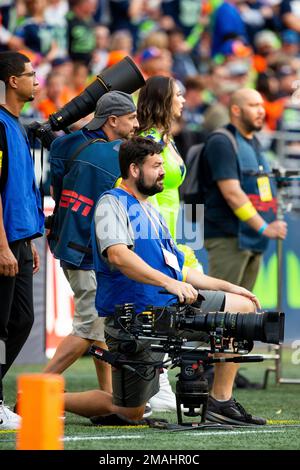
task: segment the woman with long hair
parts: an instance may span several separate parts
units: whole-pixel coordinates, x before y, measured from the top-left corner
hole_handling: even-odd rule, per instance
[[[172,237],[176,240],[176,226],[180,202],[178,188],[182,183],[185,176],[185,168],[184,163],[176,148],[171,132],[172,123],[181,116],[182,111],[185,100],[183,96],[181,88],[173,77],[155,76],[148,79],[145,86],[140,91],[137,107],[137,113],[140,126],[138,132],[142,136],[151,138],[162,144],[164,148],[162,154],[164,162],[165,175],[164,182],[164,190],[151,198],[151,201],[164,217],[171,233]]]
[[[163,158],[165,174],[164,181],[164,190],[149,198],[150,201],[163,216],[166,222],[173,239],[176,240],[176,227],[180,204],[179,193],[178,189],[184,179],[186,171],[184,163],[177,149],[172,136],[172,125],[176,120],[180,118],[185,100],[179,83],[173,77],[155,76],[147,80],[145,86],[141,88],[137,105],[137,116],[139,123],[138,134],[144,137],[150,138],[163,145],[163,150],[161,154]],[[175,396],[172,391],[166,371],[160,377],[160,389],[157,395],[151,398],[150,403],[153,410],[158,411],[176,410]],[[179,248],[185,253],[185,265],[192,267],[198,267],[199,265],[193,251],[188,247],[180,244]]]

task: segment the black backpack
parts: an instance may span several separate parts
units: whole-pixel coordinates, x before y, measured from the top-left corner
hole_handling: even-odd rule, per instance
[[[207,141],[202,143],[191,146],[187,153],[185,161],[186,167],[186,177],[180,189],[181,197],[185,204],[189,204],[193,205],[198,204],[203,204],[204,202],[203,159],[203,154]],[[231,142],[236,154],[238,153],[237,143],[233,133],[226,128],[218,128],[209,135],[208,139],[215,135],[220,134],[225,135]]]

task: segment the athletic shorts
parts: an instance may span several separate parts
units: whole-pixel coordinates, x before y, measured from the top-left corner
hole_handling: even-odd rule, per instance
[[[153,370],[153,366],[141,366],[138,371],[141,375],[146,376],[147,380],[142,379],[138,374],[124,368],[118,369],[113,368],[112,376],[113,386],[113,403],[118,406],[131,407],[138,407],[147,403],[151,397],[155,395],[159,390],[159,369]],[[120,345],[122,345],[122,353],[126,342],[130,348],[132,341],[124,331],[114,328],[114,317],[105,317],[105,338],[109,351],[114,352],[120,352]],[[150,346],[153,341],[149,340],[134,340],[136,347],[136,352],[132,353],[126,352],[126,359],[133,361],[162,362],[166,353],[152,351]],[[205,298],[201,307],[202,313],[219,311],[223,311],[225,304],[225,293],[220,291],[199,291]],[[208,335],[202,332],[190,332],[185,332],[184,337],[192,341],[197,341],[204,345],[208,343]],[[178,334],[183,334],[179,330]]]
[[[74,314],[72,335],[80,337],[85,339],[103,342],[105,341],[104,334],[104,318],[98,316],[98,313],[95,307],[96,285],[96,281],[95,272],[92,270],[77,270],[63,269],[66,277],[73,291],[74,295],[75,310]]]

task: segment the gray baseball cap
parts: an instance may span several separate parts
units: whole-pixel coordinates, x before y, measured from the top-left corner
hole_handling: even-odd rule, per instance
[[[121,116],[126,115],[132,113],[136,111],[136,107],[131,96],[131,95],[125,93],[120,91],[111,91],[101,96],[97,103],[95,111],[94,118],[85,126],[89,130],[96,130],[102,127],[103,124],[105,123],[109,116],[115,115],[116,116]]]

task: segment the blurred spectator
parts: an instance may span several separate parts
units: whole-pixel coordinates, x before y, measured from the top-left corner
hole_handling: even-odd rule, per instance
[[[229,123],[229,111],[228,107],[232,94],[240,87],[235,83],[229,81],[227,82],[221,82],[218,87],[217,92],[216,100],[205,112],[203,118],[203,129],[208,133],[209,133],[219,128],[224,126]]]
[[[25,0],[25,4],[27,9],[27,17],[23,23],[16,30],[15,35],[22,39],[25,47],[38,54],[43,58],[43,62],[49,62],[51,61],[60,55],[64,54],[65,39],[64,37],[65,31],[50,24],[45,20],[45,11],[47,4],[46,0]]]
[[[26,10],[23,2],[10,0],[2,0],[0,3],[0,51],[7,50],[13,50],[17,51],[23,47],[23,43],[22,39],[18,37],[13,34],[16,28],[18,22],[25,14]]]
[[[73,66],[73,70],[72,83],[69,85],[72,90],[73,97],[76,96],[82,92],[86,87],[88,83],[88,79],[89,73],[87,65],[84,63],[78,62],[74,62]]]
[[[278,37],[273,31],[264,30],[257,33],[254,38],[254,44],[256,53],[253,59],[253,63],[255,70],[259,73],[265,72],[268,67],[269,61],[276,53],[280,48],[281,45]]]
[[[127,56],[131,54],[133,49],[133,42],[131,33],[127,30],[120,30],[113,33],[110,38],[110,45],[109,47],[110,51],[121,50],[127,52]]]
[[[198,74],[198,72],[194,62],[193,61],[188,47],[185,41],[184,35],[182,31],[178,28],[174,28],[168,32],[169,40],[169,49],[172,54],[173,58],[173,64],[172,68],[173,74],[178,80],[184,81],[187,76],[194,76]]]
[[[70,92],[65,85],[65,80],[64,76],[56,72],[51,72],[47,78],[46,83],[45,93],[46,97],[37,105],[37,108],[41,114],[42,118],[48,119],[50,114],[54,113],[57,111],[68,102],[70,101],[71,97]]]
[[[244,2],[240,0],[225,0],[215,11],[213,16],[212,47],[211,54],[214,56],[220,53],[224,54],[222,47],[227,40],[240,39],[243,43],[248,43],[248,38],[244,21],[242,19],[238,6],[239,4]]]
[[[300,33],[300,0],[283,0],[280,4],[280,15],[283,25],[283,29],[288,29],[293,30],[298,33]]]
[[[90,65],[92,73],[95,75],[99,74],[103,69],[107,66],[109,53],[108,50],[109,48],[110,32],[107,26],[100,25],[95,28],[95,36],[96,44],[95,49],[93,52],[92,61]]]
[[[160,49],[164,49],[168,48],[169,44],[169,39],[167,33],[163,31],[155,31],[150,33],[145,37],[141,43],[140,47],[141,51],[142,49],[146,49],[152,47],[156,47]]]
[[[172,57],[170,51],[167,49],[159,49],[155,47],[152,47],[141,51],[137,59],[145,78],[148,78],[152,76],[159,75],[168,76],[172,75]]]
[[[92,53],[95,47],[95,27],[96,25],[93,19],[93,15],[96,9],[97,4],[97,0],[69,0],[70,11],[67,16],[67,25],[68,31],[67,35],[68,41],[68,51],[72,60],[82,62],[88,65],[92,58]]]
[[[273,131],[277,129],[278,123],[282,116],[285,102],[285,98],[279,98],[279,82],[278,78],[274,72],[270,68],[264,72],[258,75],[256,85],[256,90],[261,94],[263,98],[266,115],[265,119],[267,128]]]
[[[228,62],[226,65],[227,68],[229,73],[229,78],[231,82],[237,85],[237,88],[242,88],[246,86],[250,79],[251,65],[251,61],[241,60],[233,60],[235,61]]]
[[[162,4],[161,6],[163,15],[171,17],[175,23],[183,32],[186,38],[193,32],[193,28],[199,25],[199,21],[202,10],[203,4],[208,2],[203,1],[185,0],[162,0]]]
[[[193,131],[199,131],[202,129],[203,119],[203,112],[207,109],[207,105],[204,101],[203,96],[203,92],[205,88],[204,80],[199,76],[187,77],[184,83],[185,88],[185,92],[184,96],[186,101],[183,109],[182,116],[184,122],[184,126],[186,130]]]
[[[291,57],[299,57],[299,37],[298,33],[292,30],[286,30],[281,33],[282,40],[282,52],[286,55],[290,56]]]
[[[44,13],[45,21],[53,27],[55,42],[57,43],[59,50],[58,56],[62,57],[66,56],[67,50],[67,26],[66,15],[69,8],[67,0],[50,0],[47,2],[47,6]]]

